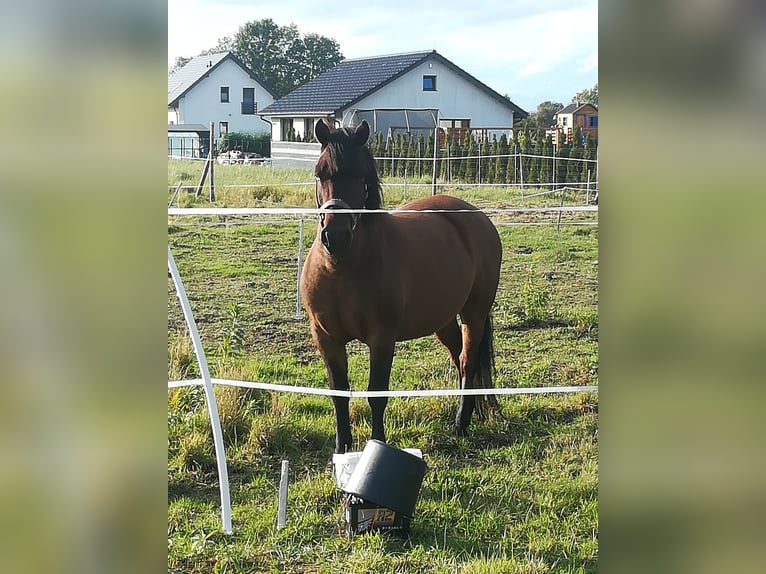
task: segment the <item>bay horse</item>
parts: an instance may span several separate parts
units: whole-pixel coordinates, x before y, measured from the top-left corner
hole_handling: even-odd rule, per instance
[[[491,388],[494,366],[491,310],[498,287],[502,250],[499,234],[487,216],[465,201],[444,195],[426,197],[404,205],[401,213],[332,213],[336,210],[380,210],[382,203],[381,185],[372,155],[366,145],[371,131],[365,120],[355,128],[332,129],[322,119],[315,125],[315,136],[322,146],[315,170],[317,206],[322,210],[316,236],[303,267],[300,283],[302,301],[307,312],[312,338],[325,364],[330,388],[349,390],[346,344],[356,339],[370,347],[369,390],[388,390],[396,342],[433,334],[447,349],[459,373],[461,388]],[[455,433],[465,436],[475,407],[480,415],[498,402],[493,395],[462,396],[455,420]],[[336,420],[336,453],[345,453],[352,447],[348,397],[333,397]],[[386,442],[383,418],[388,398],[369,398],[372,416],[372,438]]]

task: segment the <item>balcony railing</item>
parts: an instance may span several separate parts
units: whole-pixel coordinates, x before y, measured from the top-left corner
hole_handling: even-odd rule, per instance
[[[257,110],[257,102],[241,102],[241,115],[254,115]]]

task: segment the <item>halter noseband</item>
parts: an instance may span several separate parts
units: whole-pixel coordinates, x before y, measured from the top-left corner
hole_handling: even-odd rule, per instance
[[[344,200],[336,198],[329,200],[320,205],[319,202],[319,185],[321,180],[317,176],[316,181],[315,199],[317,206],[320,210],[326,210],[339,209],[350,210],[354,209],[347,203]],[[354,230],[361,214],[357,213],[347,213],[351,217],[352,223],[351,230]],[[320,223],[324,228],[324,213],[320,213]],[[365,186],[365,202],[367,198],[366,185]]]

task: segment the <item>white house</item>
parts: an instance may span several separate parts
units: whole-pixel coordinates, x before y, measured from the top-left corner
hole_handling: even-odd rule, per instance
[[[496,131],[509,131],[514,123],[528,116],[527,112],[433,50],[428,51],[346,60],[258,112],[272,124],[272,156],[279,147],[273,145],[296,136],[305,142],[313,141],[313,127],[318,119],[323,118],[339,124],[358,110],[364,110],[366,115],[377,119],[378,114],[369,115],[373,111],[408,110],[414,112],[433,113],[439,126],[447,130]],[[379,125],[374,125],[372,130],[381,131],[386,135],[398,131],[409,131],[405,114],[399,116],[400,120],[385,120]]]
[[[236,131],[259,132],[270,132],[271,126],[258,115],[260,110],[274,103],[277,95],[267,85],[238,58],[229,51],[194,58],[168,78],[168,114],[169,134],[171,125],[190,124],[209,126],[211,121],[215,123],[215,139],[226,133]]]

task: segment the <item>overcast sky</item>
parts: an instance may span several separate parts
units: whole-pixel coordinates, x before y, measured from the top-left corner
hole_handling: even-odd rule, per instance
[[[271,18],[279,27],[294,23],[302,34],[315,33],[334,38],[347,59],[433,49],[501,94],[508,94],[513,102],[530,112],[542,101],[549,100],[566,104],[578,91],[591,88],[598,80],[598,0],[384,0],[168,0],[168,66],[172,65],[177,56],[191,57],[215,45],[220,37],[234,35],[240,26],[249,21]]]

